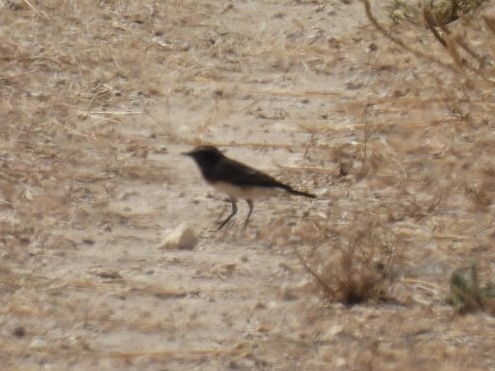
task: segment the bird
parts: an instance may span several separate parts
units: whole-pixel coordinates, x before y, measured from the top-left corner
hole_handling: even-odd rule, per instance
[[[271,176],[263,172],[226,156],[215,146],[207,145],[202,145],[182,154],[190,157],[195,161],[199,168],[204,179],[217,190],[228,195],[232,208],[231,212],[227,218],[221,222],[218,230],[222,229],[237,213],[237,199],[245,199],[249,207],[249,211],[244,223],[244,229],[247,227],[254,207],[253,199],[272,196],[281,191],[294,195],[310,198],[316,198],[316,195],[306,192],[297,190],[292,187],[277,180]]]

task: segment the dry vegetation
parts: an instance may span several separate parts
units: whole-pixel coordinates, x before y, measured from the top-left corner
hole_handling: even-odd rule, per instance
[[[495,15],[488,0],[476,13],[446,25],[428,24],[427,13],[418,12],[421,22],[390,23],[382,2],[366,5],[367,1],[160,1],[0,1],[0,114],[2,118],[0,145],[0,296],[0,362],[4,369],[277,369],[443,369],[495,369],[495,304],[492,293],[495,276],[495,170],[494,165]],[[212,220],[222,206],[221,198],[206,191],[193,165],[177,154],[200,141],[229,147],[229,154],[277,174],[285,180],[316,192],[320,198],[312,204],[294,198],[255,204],[252,227],[245,233],[235,224],[220,233],[212,232]],[[187,221],[199,233],[199,246],[193,251],[158,250],[162,231]]]

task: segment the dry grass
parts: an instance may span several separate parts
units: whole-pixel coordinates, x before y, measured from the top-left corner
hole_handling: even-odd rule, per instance
[[[427,30],[405,23],[388,28],[376,2],[368,8],[369,24],[361,3],[252,1],[223,4],[212,1],[15,1],[0,1],[0,112],[3,121],[0,136],[0,290],[3,299],[0,327],[0,362],[7,369],[46,367],[62,369],[148,368],[345,369],[489,369],[494,367],[492,302],[483,302],[483,310],[461,317],[445,303],[452,271],[476,263],[481,282],[493,282],[494,200],[493,59],[493,18],[488,7],[480,15],[481,23],[466,17],[438,31],[446,48]],[[236,157],[266,169],[281,164],[280,178],[320,194],[314,205],[294,200],[256,204],[252,234],[243,236],[234,229],[221,234],[208,233],[205,218],[217,215],[216,203],[207,198],[192,170],[176,154],[200,141],[229,146]],[[166,252],[155,250],[162,230],[186,219],[199,227],[200,245],[194,252]],[[349,24],[348,14],[362,16],[363,25]]]
[[[432,235],[433,240],[471,241],[473,250],[480,244],[487,246],[493,235],[490,219],[494,199],[492,155],[492,127],[487,116],[493,94],[492,80],[495,74],[491,68],[476,68],[465,58],[495,60],[495,52],[486,37],[486,25],[474,24],[467,19],[452,31],[443,26],[444,35],[449,39],[435,46],[439,50],[446,46],[447,56],[421,52],[421,45],[416,46],[394,34],[378,23],[367,0],[363,0],[368,17],[374,26],[405,53],[409,53],[416,58],[416,63],[433,62],[441,69],[433,71],[423,70],[422,83],[433,83],[429,90],[436,96],[450,96],[445,101],[452,116],[458,116],[454,127],[444,120],[434,126],[429,122],[405,125],[388,123],[379,127],[370,128],[367,108],[363,113],[365,120],[360,149],[353,154],[341,150],[331,156],[341,164],[335,178],[350,178],[356,189],[365,189],[358,205],[339,200],[323,221],[316,221],[309,228],[318,230],[316,234],[310,230],[297,231],[302,236],[318,236],[310,244],[319,246],[303,257],[296,251],[303,265],[333,300],[349,304],[385,296],[384,284],[395,269],[390,263],[395,260],[412,261],[404,249],[406,241],[403,237],[403,224],[410,224],[405,229],[416,228],[417,232],[409,236],[424,234],[432,222],[448,230],[445,237]],[[379,104],[401,104],[401,112],[416,113],[419,108],[426,110],[428,103],[412,99],[406,101],[400,97]],[[471,240],[464,230],[460,230],[459,214],[463,214],[461,227],[482,228]],[[330,222],[333,227],[328,228],[330,213],[340,215],[350,214],[351,220]],[[453,293],[451,300],[462,308],[471,306]],[[402,83],[409,95],[416,86],[416,80],[411,83]],[[441,81],[435,76],[439,71],[452,77]],[[377,139],[387,134],[386,144],[373,142],[370,138]],[[462,96],[454,95],[460,84],[465,86]],[[428,133],[427,143],[415,139],[423,137],[424,133]],[[466,136],[470,138],[468,143],[454,139]],[[389,133],[398,134],[394,144]],[[476,302],[482,307],[480,298],[465,301]],[[487,213],[482,216],[478,214],[482,209]],[[474,103],[471,96],[478,97]],[[482,263],[474,258],[475,263]],[[342,228],[334,227],[343,224]]]
[[[410,54],[414,59],[409,61],[422,73],[416,79],[401,81],[400,91],[387,86],[398,97],[372,103],[371,108],[380,107],[382,114],[402,113],[401,122],[384,121],[379,125],[369,118],[369,109],[363,110],[364,122],[360,145],[350,151],[343,148],[329,157],[341,163],[333,177],[337,183],[352,184],[355,191],[335,195],[336,201],[322,220],[318,218],[297,232],[296,253],[303,265],[330,299],[347,305],[380,299],[391,300],[405,304],[419,299],[409,295],[403,296],[405,288],[422,287],[440,299],[447,291],[447,277],[450,270],[467,262],[482,266],[484,274],[490,276],[490,247],[494,234],[492,219],[494,197],[492,156],[493,132],[492,121],[487,115],[491,108],[494,72],[489,64],[480,61],[494,61],[495,53],[487,35],[490,20],[484,24],[465,18],[451,30],[442,25],[444,39],[437,35],[441,42],[425,53],[423,45],[411,43],[410,36],[399,35],[380,25],[372,13],[370,4],[364,0],[368,16],[379,32],[399,47],[398,56],[384,62],[383,51],[375,53],[379,62],[399,67],[404,55]],[[487,308],[487,313],[493,313],[492,283],[481,286],[474,267],[467,279],[456,270],[451,277],[449,301],[460,313]],[[414,271],[434,257],[436,264],[452,267],[433,279],[424,282]],[[453,119],[415,121],[414,115],[431,110],[434,102],[442,104]],[[312,247],[303,257],[297,248],[308,244]],[[433,62],[435,67],[421,68],[422,61]],[[489,20],[491,12],[479,16]],[[417,91],[419,80],[423,85],[422,91]],[[423,100],[426,94],[432,98]],[[342,219],[343,214],[351,217]],[[423,251],[410,251],[419,248]]]
[[[453,31],[442,28],[449,38],[447,59],[439,55],[423,53],[420,44],[416,47],[385,29],[373,16],[370,4],[364,0],[368,16],[378,30],[407,53],[411,54],[418,60],[433,61],[443,74],[453,74],[451,79],[441,80],[435,77],[439,70],[425,72],[420,81],[434,83],[429,90],[436,96],[451,96],[445,101],[451,114],[457,116],[458,123],[453,127],[444,120],[436,127],[430,122],[403,125],[387,123],[380,128],[370,128],[366,116],[361,146],[363,152],[354,155],[354,169],[349,169],[350,165],[341,166],[338,176],[354,173],[358,182],[364,179],[367,194],[375,192],[375,198],[370,202],[363,197],[358,210],[345,209],[348,214],[356,216],[363,212],[368,216],[351,220],[343,229],[336,228],[323,232],[319,226],[317,235],[332,236],[333,241],[317,241],[328,246],[329,250],[317,256],[314,260],[323,273],[319,273],[302,259],[305,266],[333,299],[347,304],[369,298],[374,298],[377,291],[383,293],[383,277],[374,270],[375,250],[383,250],[378,261],[390,261],[392,248],[400,240],[403,247],[405,241],[400,236],[400,224],[409,219],[417,229],[425,222],[430,223],[433,215],[440,220],[443,228],[453,228],[446,239],[465,240],[465,232],[457,229],[459,213],[466,209],[487,211],[493,203],[494,189],[488,183],[493,176],[491,161],[492,128],[486,115],[493,95],[492,80],[494,73],[491,69],[476,69],[460,56],[461,50],[473,58],[482,55],[487,60],[494,60],[493,49],[485,36],[486,28],[479,24],[474,24],[467,19]],[[409,110],[408,114],[416,113],[418,108],[427,109],[427,101],[407,100],[388,99],[390,104],[401,104],[401,112]],[[369,145],[370,137],[378,138],[385,133],[394,132],[402,136],[397,142],[379,146]],[[493,237],[489,219],[484,218],[483,232],[476,235],[472,245],[482,243],[478,239],[487,233]],[[469,135],[471,143],[452,142],[452,138]],[[424,136],[419,131],[428,132],[428,145],[415,139]],[[342,163],[349,153],[337,153],[333,157]],[[452,95],[460,85],[464,84],[463,96]],[[473,226],[480,221],[480,216],[474,211],[471,222]],[[417,84],[414,80],[411,84],[405,83],[402,89],[415,89]],[[377,237],[375,231],[385,231],[389,237]],[[356,247],[362,244],[364,236],[367,243],[356,252]],[[369,223],[369,215],[373,215],[374,221]],[[335,214],[342,215],[344,211],[340,210]],[[471,96],[477,97],[476,101],[471,100]],[[478,119],[472,117],[475,111]],[[474,52],[473,43],[478,47]],[[389,195],[392,188],[395,194]],[[388,103],[380,102],[382,106]]]

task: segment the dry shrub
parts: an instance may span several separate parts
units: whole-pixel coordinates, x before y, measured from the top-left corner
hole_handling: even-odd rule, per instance
[[[326,292],[332,300],[348,305],[358,304],[369,300],[378,301],[386,299],[385,276],[382,263],[373,261],[370,256],[360,249],[355,246],[348,246],[348,249],[339,247],[325,255],[325,262],[320,269],[311,266],[307,260],[299,256],[301,262],[306,269],[317,281]]]
[[[419,11],[417,7],[413,4],[406,0],[392,0],[386,7],[387,12],[390,19],[394,22],[400,22],[404,20],[411,21],[409,22],[417,23],[417,19],[419,18]]]
[[[371,54],[370,62],[378,66],[394,66],[393,71],[402,71],[407,77],[395,83],[388,77],[373,77],[376,89],[385,88],[389,93],[382,101],[378,98],[358,100],[347,104],[362,124],[358,144],[314,147],[309,152],[314,161],[337,163],[328,194],[331,204],[321,219],[308,220],[295,231],[298,257],[306,269],[333,300],[348,304],[358,303],[371,299],[391,299],[392,277],[409,274],[414,279],[424,280],[418,273],[423,262],[433,261],[437,264],[455,265],[458,259],[479,254],[475,246],[488,246],[493,242],[492,209],[495,194],[493,164],[493,121],[490,116],[493,98],[493,65],[482,60],[493,60],[495,54],[489,36],[490,23],[474,22],[467,18],[436,31],[445,45],[434,39],[427,29],[396,27],[393,33],[381,25],[373,15],[368,0],[363,0],[367,14],[375,28],[391,42],[381,41],[376,54]],[[416,67],[419,72],[408,77],[408,72]],[[488,12],[480,18],[491,19]],[[434,276],[439,282],[446,278]],[[381,121],[374,119],[378,114]]]
[[[403,104],[400,108],[387,111],[404,114],[402,121],[379,128],[370,136],[383,136],[394,152],[394,157],[404,175],[400,181],[401,194],[390,225],[392,232],[398,222],[408,226],[408,234],[419,254],[448,262],[453,266],[458,266],[458,260],[464,258],[471,260],[485,259],[485,246],[493,246],[493,203],[495,199],[493,156],[493,121],[491,116],[495,79],[493,37],[494,12],[488,7],[479,7],[481,1],[463,2],[459,5],[478,8],[478,13],[472,17],[460,15],[459,21],[447,25],[433,8],[423,7],[422,21],[428,27],[423,29],[402,23],[393,27],[393,32],[377,21],[367,0],[362,0],[368,17],[377,31],[389,40],[396,57],[385,53],[377,54],[373,61],[410,68],[416,65],[422,72],[411,79],[401,81],[403,96],[388,97],[389,103],[380,102],[381,106]],[[456,272],[452,275],[450,300],[460,312],[483,308],[486,304],[481,297],[482,288],[477,279],[476,272],[472,269],[468,274]],[[444,116],[435,120],[433,112],[444,111]],[[369,186],[373,181],[366,172],[364,180]],[[421,261],[409,254],[409,263]],[[389,167],[382,164],[376,171],[382,172]],[[415,90],[419,82],[422,86],[421,91]],[[433,109],[432,102],[440,103]],[[427,96],[431,103],[426,103]],[[419,232],[412,232],[411,227]]]
[[[467,89],[481,91],[481,87],[493,88],[495,71],[492,62],[495,55],[490,38],[485,36],[493,31],[494,17],[493,12],[488,7],[474,19],[469,17],[462,17],[460,21],[450,27],[447,23],[451,20],[450,15],[444,15],[445,12],[430,6],[424,6],[422,15],[427,26],[441,47],[431,49],[431,45],[427,44],[428,49],[421,43],[412,43],[405,39],[400,38],[400,31],[397,27],[391,30],[380,24],[374,15],[369,0],[362,0],[367,16],[376,29],[384,36],[398,46],[403,52],[411,54],[420,60],[427,61],[443,69],[445,73],[453,73],[455,78]],[[462,2],[468,10],[476,9],[482,4],[479,0],[471,2]],[[486,22],[478,22],[481,18]],[[444,58],[447,53],[448,59]]]
[[[319,241],[311,241],[312,248],[302,254],[299,243],[307,244],[315,234],[308,230],[309,223],[302,226],[295,231],[298,241],[298,246],[294,250],[296,255],[309,274],[314,277],[318,285],[331,300],[348,305],[352,305],[370,301],[386,301],[393,300],[388,289],[392,281],[395,262],[399,259],[395,249],[395,237],[387,231],[386,222],[384,215],[379,215],[379,209],[374,211],[377,219],[369,218],[368,210],[362,214],[357,213],[352,216],[352,220],[347,221],[339,226],[330,227],[325,221],[313,221],[311,228],[318,230]]]
[[[422,23],[421,8],[429,8],[432,15],[440,24],[446,24],[459,18],[459,14],[472,14],[485,0],[467,0],[463,1],[455,0],[439,0],[427,2],[423,2],[411,0],[391,0],[387,6],[388,16],[395,22],[399,22],[403,20],[407,20],[416,23]]]

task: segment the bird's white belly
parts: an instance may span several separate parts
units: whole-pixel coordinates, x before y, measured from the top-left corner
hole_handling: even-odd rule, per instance
[[[223,182],[216,182],[211,184],[215,189],[221,192],[225,193],[231,197],[237,198],[244,199],[264,198],[276,195],[282,193],[284,190],[280,188],[268,187],[258,187],[254,186],[248,187],[241,187],[233,185],[229,183]]]

